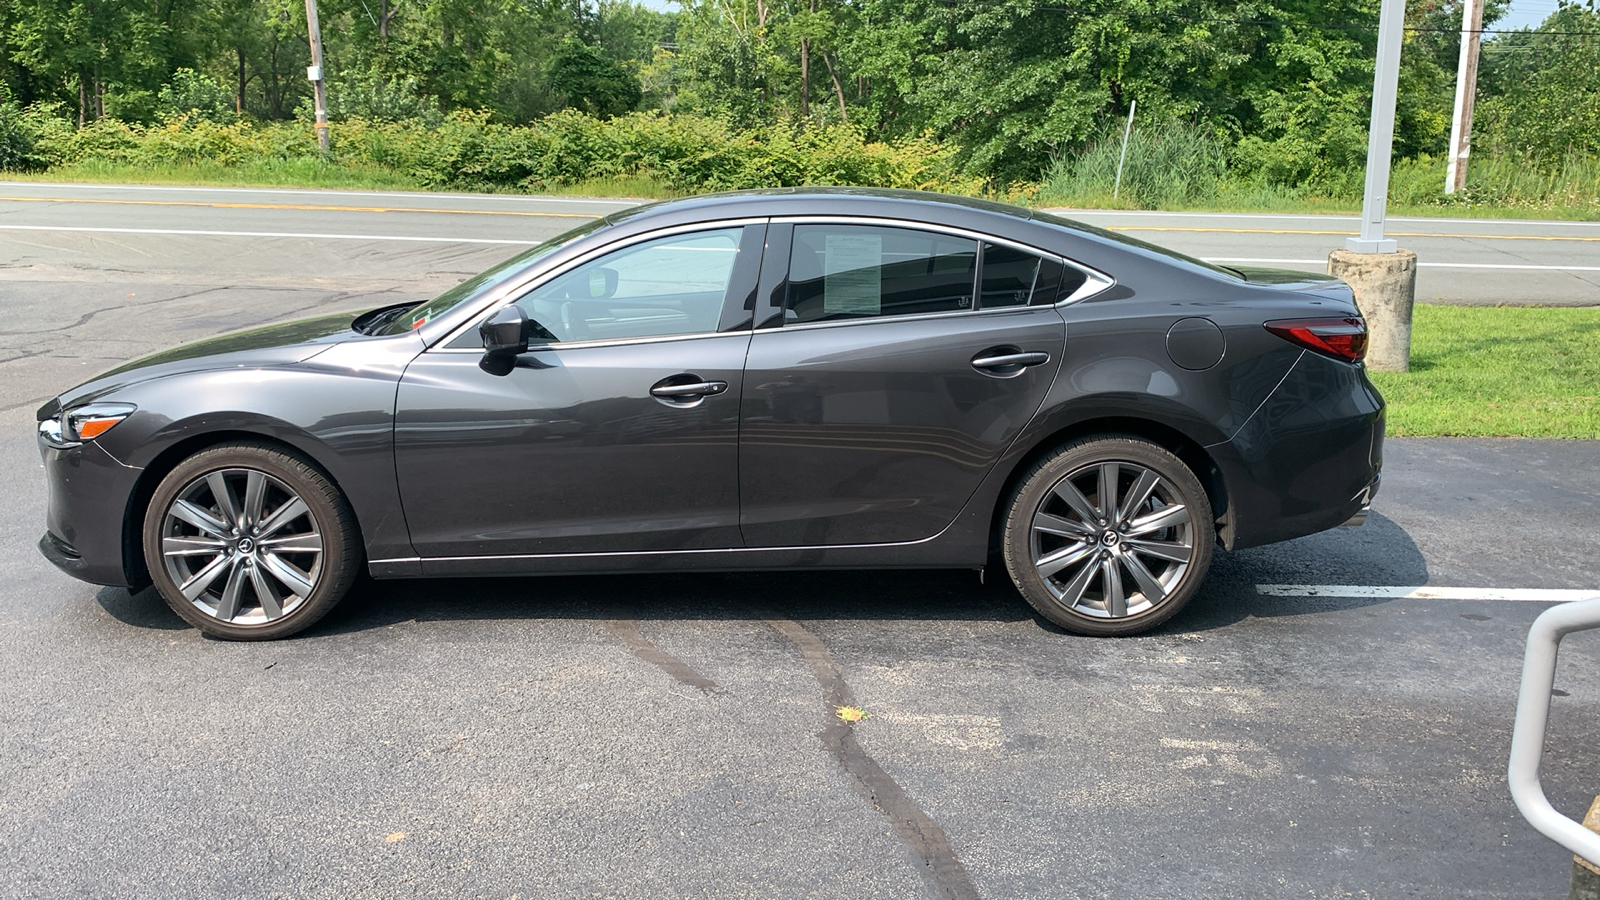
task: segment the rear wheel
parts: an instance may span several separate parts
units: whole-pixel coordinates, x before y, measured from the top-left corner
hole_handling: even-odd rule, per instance
[[[1149,630],[1177,613],[1197,590],[1209,567],[1215,536],[1209,500],[1197,478],[1183,462],[1159,445],[1133,437],[1103,437],[1075,441],[1035,466],[1022,481],[1009,506],[1002,542],[1006,568],[1024,598],[1044,617],[1070,631],[1092,635],[1130,635]]]
[[[262,640],[287,636],[310,626],[328,612],[346,593],[360,568],[360,549],[354,517],[341,494],[318,469],[269,443],[240,442],[211,447],[181,462],[157,487],[145,519],[143,541],[146,564],[161,595],[180,616],[208,634],[232,640]]]

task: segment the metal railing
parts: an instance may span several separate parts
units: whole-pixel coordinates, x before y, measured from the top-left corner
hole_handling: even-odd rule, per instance
[[[1531,627],[1527,641],[1522,679],[1511,744],[1508,769],[1508,783],[1513,800],[1521,813],[1538,831],[1592,863],[1600,866],[1600,835],[1558,812],[1545,797],[1539,774],[1560,641],[1566,634],[1600,627],[1600,596],[1591,599],[1560,604],[1542,613]]]

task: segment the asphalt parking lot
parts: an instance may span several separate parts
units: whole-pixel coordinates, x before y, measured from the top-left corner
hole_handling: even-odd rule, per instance
[[[1565,897],[1571,856],[1524,824],[1507,795],[1504,772],[1525,631],[1547,601],[1273,595],[1279,584],[1600,590],[1600,442],[1390,440],[1383,487],[1367,525],[1220,557],[1199,599],[1155,635],[1115,641],[1066,636],[1032,616],[1013,591],[969,572],[792,573],[394,582],[365,586],[310,633],[281,643],[242,645],[202,639],[154,595],[86,586],[58,573],[37,554],[44,494],[31,413],[41,400],[123,359],[230,328],[428,295],[511,252],[506,245],[340,241],[301,238],[4,232],[0,245],[0,783],[0,896],[1174,898]],[[1568,815],[1580,815],[1600,789],[1600,631],[1564,643],[1544,773],[1547,795]],[[832,714],[836,705],[859,705],[869,717],[848,727]]]

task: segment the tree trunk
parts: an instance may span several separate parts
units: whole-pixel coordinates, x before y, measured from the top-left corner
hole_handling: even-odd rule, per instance
[[[808,38],[802,38],[800,42],[800,109],[802,118],[809,118],[810,114],[809,103],[809,62],[810,50]]]
[[[237,66],[236,114],[243,115],[243,102],[246,86],[246,63],[245,52],[242,46],[236,48]]]
[[[87,94],[86,79],[81,73],[78,78],[79,94],[79,107],[78,126],[81,130],[86,124],[87,112]]]
[[[839,78],[831,57],[828,53],[824,52],[823,57],[832,81],[841,112],[841,122],[848,124],[848,116],[844,92]]]

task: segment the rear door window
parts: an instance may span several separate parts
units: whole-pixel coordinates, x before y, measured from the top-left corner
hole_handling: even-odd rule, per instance
[[[785,304],[785,322],[797,324],[915,314],[957,312],[974,308],[978,245],[973,239],[897,227],[822,224],[795,226],[791,253],[789,283]]]

